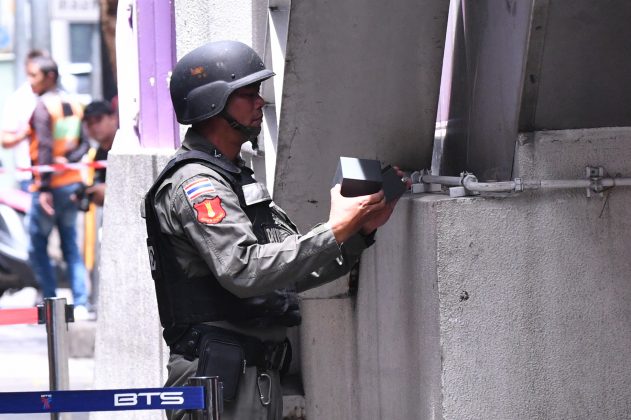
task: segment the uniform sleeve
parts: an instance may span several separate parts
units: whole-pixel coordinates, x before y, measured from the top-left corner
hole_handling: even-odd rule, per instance
[[[341,251],[328,224],[320,225],[303,235],[289,235],[281,243],[258,244],[249,219],[239,205],[238,197],[224,181],[209,175],[196,175],[177,185],[172,196],[172,214],[178,219],[185,233],[193,244],[221,285],[236,296],[243,298],[257,296],[270,292],[276,289],[296,285],[297,280],[306,279],[311,272],[315,271],[341,256]]]
[[[342,244],[341,249],[341,256],[336,258],[325,265],[310,273],[302,279],[296,285],[297,291],[300,292],[314,288],[339,278],[344,275],[346,275],[359,260],[361,253],[373,243],[372,237],[369,239],[359,234],[355,234],[349,240]]]
[[[52,121],[51,117],[43,102],[39,100],[32,115],[32,127],[37,136],[38,142],[38,164],[44,165],[53,163],[53,144]],[[41,189],[44,190],[49,186],[51,175],[51,173],[41,173]]]

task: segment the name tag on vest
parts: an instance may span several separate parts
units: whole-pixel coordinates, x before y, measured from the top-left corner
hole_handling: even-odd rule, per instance
[[[259,203],[266,201],[271,201],[270,195],[266,187],[263,183],[250,183],[252,184],[243,185],[242,188],[244,198],[247,206],[253,205]]]

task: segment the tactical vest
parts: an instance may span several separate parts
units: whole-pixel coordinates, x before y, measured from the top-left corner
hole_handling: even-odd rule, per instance
[[[80,142],[81,130],[81,124],[83,112],[81,107],[78,103],[65,101],[57,95],[51,95],[42,97],[43,102],[51,118],[51,130],[53,138],[53,143],[52,154],[53,158],[58,157],[64,157],[68,151],[77,148]],[[51,175],[50,187],[55,188],[79,182],[82,182],[81,171],[73,169],[55,172]],[[39,139],[33,129],[30,147],[31,160],[33,165],[39,165]],[[39,175],[35,172],[34,177],[35,188],[38,188],[41,182]]]
[[[172,344],[178,336],[177,331],[184,331],[186,327],[204,322],[219,321],[229,321],[248,326],[271,326],[275,325],[292,326],[300,324],[301,320],[296,292],[292,289],[278,289],[263,296],[247,298],[239,298],[223,288],[211,273],[208,277],[194,278],[187,278],[175,257],[175,253],[167,236],[161,232],[155,205],[155,194],[161,183],[181,166],[193,162],[203,164],[221,175],[229,184],[238,197],[240,205],[250,220],[258,243],[282,242],[287,236],[297,233],[297,228],[282,211],[268,199],[256,202],[248,202],[242,188],[256,188],[256,183],[249,168],[236,172],[224,161],[199,151],[189,151],[178,155],[167,164],[145,197],[145,213],[148,236],[147,241],[152,274],[155,284],[160,320],[165,330],[164,335],[167,344]]]

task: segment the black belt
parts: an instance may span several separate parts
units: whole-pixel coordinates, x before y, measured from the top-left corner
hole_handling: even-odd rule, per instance
[[[203,336],[209,335],[213,338],[230,341],[238,344],[244,351],[246,366],[256,366],[260,369],[267,370],[278,370],[283,367],[283,363],[291,351],[288,339],[281,342],[263,341],[251,336],[245,335],[218,327],[201,324],[190,327],[183,337],[170,346],[171,353],[179,354],[183,355],[186,359],[191,361],[199,357],[199,347]]]

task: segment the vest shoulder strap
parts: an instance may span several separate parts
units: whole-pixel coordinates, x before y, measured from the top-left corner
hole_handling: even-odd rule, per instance
[[[244,202],[243,192],[235,175],[234,169],[226,162],[218,158],[196,150],[192,150],[180,154],[171,159],[155,180],[153,185],[146,195],[146,205],[153,207],[153,203],[155,196],[155,192],[165,178],[169,176],[179,168],[186,164],[195,162],[200,163],[219,173],[230,185],[233,190],[238,196],[240,203]]]

